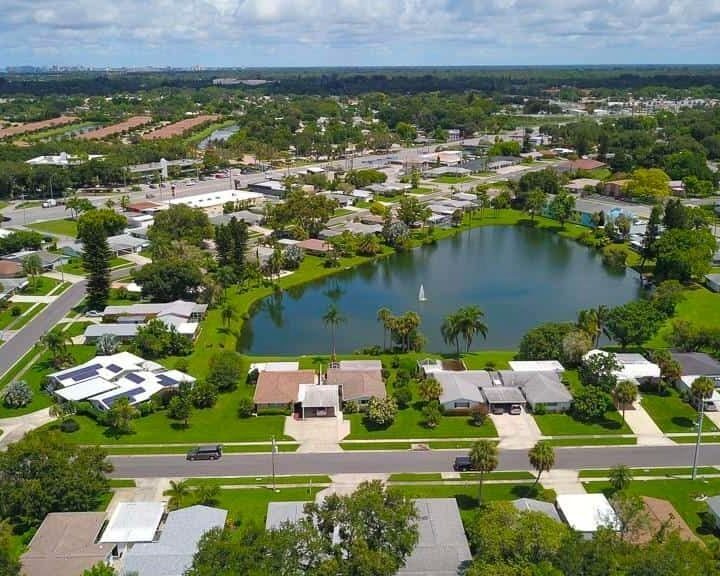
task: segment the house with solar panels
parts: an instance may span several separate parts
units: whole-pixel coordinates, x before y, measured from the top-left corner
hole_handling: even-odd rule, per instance
[[[87,400],[100,410],[108,410],[121,398],[126,398],[131,405],[143,403],[162,390],[178,388],[181,383],[193,384],[196,379],[178,370],[169,370],[157,363],[149,361],[128,352],[121,352],[116,354],[96,357],[78,366],[51,374],[47,377],[49,389],[59,398],[66,401],[80,401]]]

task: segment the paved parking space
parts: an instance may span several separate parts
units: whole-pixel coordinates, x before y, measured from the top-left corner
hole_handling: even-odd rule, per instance
[[[541,432],[533,417],[523,410],[520,415],[511,415],[506,413],[501,415],[491,414],[491,418],[497,430],[500,441],[499,448],[526,449],[531,448],[541,437]]]

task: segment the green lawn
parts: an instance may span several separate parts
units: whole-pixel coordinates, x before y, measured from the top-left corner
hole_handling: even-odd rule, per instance
[[[8,303],[6,308],[0,311],[0,330],[7,328],[12,323],[19,319],[20,316],[14,316],[12,313],[13,308],[20,310],[22,315],[34,304],[30,303]]]
[[[484,475],[485,480],[493,480],[497,481],[512,480],[535,480],[535,475],[528,471],[494,471]],[[479,480],[479,472],[462,472],[460,475],[462,479],[472,479]]]
[[[40,222],[29,223],[27,226],[40,232],[53,235],[57,235],[73,237],[77,236],[77,225],[76,221],[69,219],[59,219]]]
[[[57,325],[53,330],[61,329],[63,333],[69,338],[72,338],[83,334],[88,326],[92,324],[91,322],[78,321],[71,324],[65,324]]]
[[[462,355],[462,359],[469,370],[487,369],[502,370],[509,370],[509,361],[513,361],[516,355],[516,351],[483,351],[467,353]]]
[[[716,541],[716,537],[698,532],[702,519],[701,515],[707,511],[707,504],[703,501],[697,501],[696,497],[720,495],[720,479],[708,479],[698,480],[676,479],[670,480],[664,477],[663,479],[631,482],[628,491],[633,494],[663,499],[670,501],[678,512],[693,531],[709,541]],[[589,493],[597,493],[602,492],[609,493],[610,488],[607,482],[588,482],[583,484]]]
[[[621,414],[616,411],[607,412],[603,420],[587,423],[576,420],[570,414],[562,413],[558,413],[539,415],[534,416],[535,420],[544,436],[591,435],[606,434],[610,435],[627,434],[631,434],[632,432],[622,419]]]
[[[466,183],[474,180],[470,177],[466,176],[444,175],[433,178],[434,182],[442,184],[453,184]]]
[[[35,304],[31,309],[21,316],[18,320],[12,327],[14,330],[18,330],[23,327],[46,308],[48,304],[41,303],[43,304]]]
[[[312,501],[320,488],[313,487],[311,488],[280,488],[275,492],[268,488],[233,489],[221,490],[218,498],[217,507],[228,510],[228,519],[236,523],[242,522],[258,524],[264,526],[267,513],[268,502],[299,501]]]
[[[188,480],[188,485],[193,486],[198,486],[202,485],[211,486],[227,486],[264,485],[268,485],[272,484],[272,476],[254,476],[252,477],[232,477],[210,478],[192,478]],[[275,479],[275,483],[279,485],[284,484],[308,484],[317,485],[330,484],[331,480],[329,476],[323,475],[288,476],[276,475]]]
[[[352,442],[354,443],[344,442],[340,444],[343,451],[357,451],[380,450],[384,451],[395,450],[408,450],[411,448],[411,444],[406,442],[377,442],[373,443],[369,442]]]
[[[686,320],[697,326],[712,328],[720,325],[720,294],[712,292],[702,286],[694,286],[685,291],[685,300],[677,306],[675,318]],[[665,348],[670,347],[668,337],[671,329],[672,319],[667,321],[654,337],[647,344],[647,348]]]
[[[52,401],[51,396],[42,389],[46,375],[56,371],[50,360],[51,356],[49,352],[45,351],[41,355],[37,361],[21,376],[14,379],[24,380],[29,386],[33,392],[33,398],[30,404],[22,408],[12,409],[0,404],[0,418],[12,417],[21,415],[41,409],[51,405]],[[69,349],[76,363],[81,363],[86,361],[95,356],[95,346],[71,346]]]
[[[58,266],[58,270],[66,273],[81,276],[83,276],[85,273],[81,258],[71,258],[67,263],[59,267]]]
[[[56,287],[60,285],[61,281],[51,278],[43,276],[39,276],[35,279],[30,279],[27,287],[20,292],[24,295],[41,296],[46,295]]]
[[[19,372],[23,370],[40,351],[40,347],[36,345],[25,353],[21,359],[16,362],[10,370],[5,371],[0,379],[0,387],[4,386],[14,379]],[[1,370],[5,370],[4,366]]]
[[[132,488],[136,486],[135,480],[131,479],[112,479],[108,482],[110,482],[110,488]]]
[[[430,482],[441,481],[442,477],[440,473],[400,473],[396,474],[391,474],[387,481],[391,482]]]
[[[624,445],[633,445],[637,444],[637,438],[633,437],[627,437],[605,436],[607,437],[585,438],[574,438],[570,437],[566,438],[557,438],[548,440],[548,443],[556,447],[587,446],[601,446]]]
[[[675,443],[682,444],[696,444],[696,435],[692,435],[688,436],[669,436]],[[720,443],[720,435],[716,434],[703,434],[701,442],[704,444],[713,444]]]
[[[634,477],[668,477],[680,475],[691,475],[691,468],[687,467],[671,468],[673,467],[662,467],[658,468],[631,468]],[[612,470],[608,469],[588,469],[579,471],[579,478],[607,478]],[[700,475],[720,474],[720,469],[712,467],[699,467],[697,471]]]
[[[699,417],[698,412],[689,404],[683,401],[676,390],[668,388],[668,394],[663,396],[647,392],[643,393],[641,404],[662,431],[666,433],[689,432],[695,431],[695,423]],[[703,419],[703,432],[717,432],[717,427],[707,418]]]
[[[376,429],[365,422],[362,414],[349,414],[345,418],[351,421],[351,435],[346,439],[357,439],[432,438],[497,437],[497,431],[489,418],[479,427],[472,424],[469,416],[443,416],[438,426],[431,430],[422,424],[423,417],[421,411],[414,408],[409,408],[399,411],[393,424],[386,428]]]
[[[337,208],[333,213],[332,218],[343,216],[350,214],[352,214],[354,211],[342,208]]]

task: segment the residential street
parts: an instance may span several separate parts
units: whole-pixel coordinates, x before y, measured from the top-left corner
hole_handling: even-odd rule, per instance
[[[467,455],[467,451],[394,452],[304,453],[280,453],[275,455],[276,473],[283,475],[358,473],[442,472],[451,471],[454,458],[460,455]],[[110,458],[115,467],[112,476],[122,478],[166,477],[237,476],[269,475],[272,471],[271,454],[225,454],[220,461],[187,461],[183,455],[173,456],[115,456]],[[635,467],[678,467],[691,465],[694,445],[641,447],[634,446],[622,447],[557,448],[555,469],[607,468],[619,464],[624,464]],[[498,470],[522,470],[529,469],[527,450],[501,450]],[[708,445],[701,448],[700,465],[720,465],[720,445]]]

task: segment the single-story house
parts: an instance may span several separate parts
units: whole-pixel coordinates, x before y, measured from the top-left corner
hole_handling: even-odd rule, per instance
[[[30,283],[26,277],[21,277],[19,278],[3,278],[0,282],[0,302],[9,299],[12,295],[26,287]]]
[[[569,409],[573,399],[572,395],[562,382],[558,373],[550,371],[540,372],[528,372],[500,371],[499,374],[503,385],[507,387],[514,387],[519,388],[533,412],[541,404],[546,412],[561,412]]]
[[[597,185],[601,183],[601,180],[588,178],[579,178],[570,181],[563,187],[568,191],[576,193],[581,193],[587,189],[595,189]]]
[[[511,501],[514,507],[521,512],[536,512],[541,513],[558,522],[562,522],[562,521],[555,507],[552,503],[528,498],[521,498]]]
[[[713,378],[720,379],[720,362],[707,354],[699,352],[672,352],[671,356],[680,366],[682,376],[707,376]],[[720,386],[720,381],[717,385]]]
[[[23,266],[21,262],[12,260],[0,260],[0,279],[7,279],[21,277],[23,274]]]
[[[314,370],[294,370],[292,371],[260,371],[254,393],[254,403],[257,411],[264,408],[293,408],[298,401],[298,395],[301,384],[316,384],[318,379]]]
[[[286,372],[299,370],[299,362],[289,361],[291,362],[275,362],[251,363],[249,367],[248,374],[255,372],[259,373],[264,371],[275,372]]]
[[[714,292],[720,292],[720,273],[713,273],[705,275],[705,279],[707,287]]]
[[[210,222],[214,225],[228,224],[232,218],[236,218],[238,221],[242,221],[251,226],[261,224],[264,219],[264,216],[248,210],[240,210],[240,211],[227,214],[221,214],[210,218]]]
[[[347,369],[342,367],[340,368],[329,368],[326,375],[325,384],[339,385],[342,402],[353,401],[362,406],[366,405],[373,396],[381,399],[386,397],[386,390],[382,375],[381,369]]]
[[[62,513],[49,513],[45,518],[28,545],[27,551],[21,556],[22,572],[25,576],[77,576],[96,564],[109,561],[114,546],[97,542],[96,539],[102,527],[105,517],[105,512],[64,512]]]
[[[286,192],[286,187],[282,182],[274,180],[268,180],[263,182],[248,184],[248,188],[250,191],[273,196],[283,197]]]
[[[138,253],[149,246],[151,242],[146,238],[140,238],[134,235],[126,234],[119,235],[113,236],[107,238],[108,246],[115,256]]]
[[[297,411],[302,419],[309,417],[333,417],[337,416],[341,413],[340,406],[340,387],[336,385],[326,384],[321,385],[313,384],[300,384],[297,397]]]
[[[139,202],[131,203],[128,207],[128,211],[133,212],[147,214],[153,214],[160,211],[168,209],[167,205],[155,202],[149,201],[137,201]]]
[[[160,319],[167,316],[181,318],[189,322],[203,319],[207,311],[207,305],[183,300],[177,300],[169,303],[142,303],[127,305],[115,305],[107,306],[102,313],[103,321],[112,321],[120,323],[143,323],[155,318]]]
[[[460,177],[464,176],[468,176],[473,173],[471,170],[458,166],[441,166],[426,170],[423,175],[429,178],[433,178],[445,176],[456,176]]]
[[[706,502],[708,507],[708,511],[714,519],[716,528],[720,529],[720,496],[713,496],[708,498],[707,498]]]
[[[268,503],[265,525],[265,531],[281,529],[285,524],[293,524],[298,522],[305,517],[304,507],[310,502],[304,501],[284,501],[282,502],[272,502]]]
[[[507,409],[513,405],[517,404],[523,406],[526,404],[526,400],[520,389],[515,387],[499,386],[494,386],[481,389],[482,393],[487,403],[490,407],[500,407]]]
[[[442,360],[430,358],[426,358],[417,362],[418,369],[422,372],[423,376],[427,377],[443,370]]]
[[[338,192],[327,191],[329,192],[321,192],[317,194],[336,201],[340,207],[345,207],[350,206],[355,202],[354,198],[348,195]]]
[[[509,365],[512,371],[517,372],[550,372],[563,373],[565,370],[564,366],[557,360],[548,360],[544,361],[510,361]]]
[[[246,207],[253,205],[261,204],[264,200],[263,193],[258,191],[247,191],[231,189],[222,190],[178,198],[174,198],[168,201],[168,205],[178,205],[182,204],[194,208],[201,209],[209,216],[217,216],[223,214],[225,204],[230,202],[235,203],[240,203]]]
[[[453,208],[456,210],[469,211],[473,210],[477,206],[477,202],[470,201],[466,200],[454,199],[448,199],[446,200],[442,200],[441,203],[446,206]]]
[[[433,214],[437,214],[443,216],[451,216],[458,209],[443,203],[434,203],[427,206]]]
[[[153,541],[136,543],[125,552],[122,575],[127,576],[133,574],[137,576],[182,576],[190,567],[202,536],[211,529],[224,527],[227,517],[227,510],[200,505],[196,505],[169,512],[164,523],[157,532],[157,537]]]
[[[444,226],[450,226],[452,222],[451,215],[447,214],[441,214],[433,213],[426,221],[428,225],[441,227]]]
[[[596,494],[563,494],[557,496],[556,504],[561,517],[572,529],[580,533],[583,537],[590,539],[602,526],[617,530],[619,529],[619,523],[616,513],[605,496],[600,493]]]
[[[634,353],[614,353],[615,359],[621,368],[613,373],[619,381],[627,380],[639,382],[648,381],[659,379],[661,375],[660,368],[657,364],[652,363],[640,354]],[[607,355],[611,353],[602,350],[594,349],[585,354],[582,360],[586,360],[598,354]]]
[[[163,389],[174,389],[184,382],[191,384],[195,382],[195,378],[177,370],[169,370],[158,364],[144,359],[128,352],[121,352],[116,354],[96,357],[80,365],[48,375],[47,380],[49,387],[57,397],[67,401],[78,401],[87,400],[100,410],[108,410],[119,398],[127,398],[132,406],[146,401]]]
[[[582,158],[577,160],[569,161],[567,163],[568,168],[572,171],[577,171],[581,170],[586,171],[590,171],[608,166],[606,163],[597,160],[589,159],[584,159]]]
[[[716,411],[720,410],[720,376],[708,376],[715,384],[715,388],[710,397],[704,399],[704,411]],[[688,395],[692,404],[697,408],[699,408],[698,400],[691,394],[693,382],[702,376],[700,375],[684,375],[676,382],[676,387],[682,392]]]
[[[355,199],[361,201],[371,201],[373,198],[373,192],[368,190],[356,189],[349,194]]]
[[[485,387],[491,387],[492,383],[489,373],[483,370],[459,371],[436,371],[431,374],[443,388],[439,400],[446,412],[464,412],[486,402],[481,389]]]
[[[463,192],[458,192],[452,195],[452,199],[457,200],[467,201],[472,203],[477,204],[479,198],[474,194]]]
[[[57,266],[67,263],[69,259],[68,256],[62,253],[56,253],[43,250],[37,251],[24,251],[13,254],[7,257],[8,260],[13,260],[22,266],[22,262],[29,256],[37,256],[40,261],[40,265],[43,271],[51,271]]]
[[[333,246],[327,242],[319,239],[305,239],[296,245],[309,255],[325,256],[333,250]]]
[[[131,545],[138,543],[148,543],[154,541],[159,527],[165,514],[165,506],[163,502],[155,501],[135,501],[131,502],[121,502],[117,504],[98,540],[101,544],[114,544],[113,557],[121,557]]]

